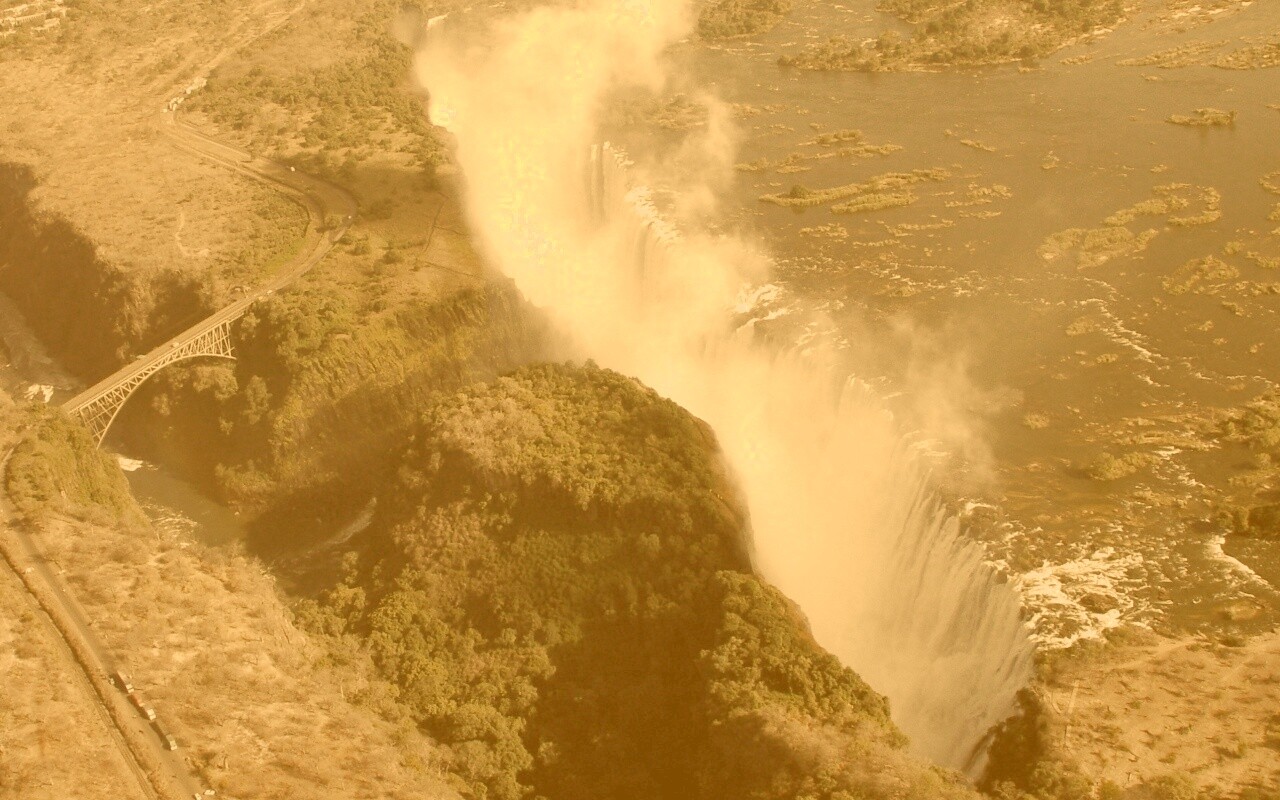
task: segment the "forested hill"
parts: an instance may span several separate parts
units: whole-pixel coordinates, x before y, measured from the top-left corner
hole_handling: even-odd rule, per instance
[[[559,800],[695,798],[940,798],[973,796],[952,777],[909,757],[881,696],[814,643],[799,612],[749,569],[745,518],[707,426],[629,378],[595,367],[535,366],[441,399],[426,411],[391,485],[384,488],[360,561],[350,561],[343,581],[301,614],[314,627],[359,643],[393,687],[400,709],[447,748],[465,794],[502,800],[531,795]]]

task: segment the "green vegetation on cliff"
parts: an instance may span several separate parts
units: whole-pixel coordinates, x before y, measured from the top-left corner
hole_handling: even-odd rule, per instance
[[[398,707],[452,751],[451,767],[469,796],[507,800],[533,794],[556,799],[970,797],[954,778],[909,760],[883,699],[812,641],[798,612],[749,570],[744,519],[707,428],[678,407],[619,374],[589,366],[531,366],[494,381],[439,396],[410,437],[392,483],[384,489],[360,558],[348,559],[345,578],[317,603],[305,602],[300,614],[308,624],[366,651],[394,688]]]
[[[388,456],[407,435],[427,397],[494,375],[532,360],[542,351],[540,324],[509,286],[495,285],[461,290],[443,299],[409,296],[396,300],[338,285],[320,272],[298,286],[254,305],[235,331],[238,361],[167,369],[143,386],[122,412],[120,429],[140,456],[171,464],[241,508],[260,513],[261,544],[285,544],[285,539],[305,539],[308,531],[330,529],[332,522],[367,499],[388,467]]]
[[[1075,800],[1092,795],[1092,782],[1081,774],[1075,766],[1050,757],[1049,739],[1053,734],[1049,712],[1041,695],[1030,689],[1024,689],[1018,695],[1019,713],[998,727],[989,750],[989,763],[981,782],[982,790],[1000,800]]]
[[[37,520],[49,513],[61,513],[93,520],[136,522],[142,519],[123,474],[114,459],[100,450],[86,429],[55,410],[33,406],[26,430],[12,450],[4,476],[6,495],[27,520]]]

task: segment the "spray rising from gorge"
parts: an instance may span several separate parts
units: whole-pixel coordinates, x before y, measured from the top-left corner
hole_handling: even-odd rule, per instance
[[[756,561],[762,573],[803,609],[819,642],[891,699],[894,717],[920,752],[942,764],[972,770],[980,768],[985,734],[1013,710],[1015,695],[1031,674],[1031,652],[1016,593],[984,563],[981,548],[961,537],[956,520],[943,512],[888,412],[862,385],[839,378],[822,352],[786,353],[755,340],[750,324],[733,329],[733,309],[745,287],[759,283],[768,273],[767,259],[739,240],[668,227],[620,154],[598,143],[598,109],[609,93],[622,89],[660,90],[667,80],[663,52],[688,29],[687,8],[674,0],[655,0],[536,10],[495,23],[482,50],[434,35],[419,57],[418,73],[431,95],[431,117],[457,137],[457,157],[466,181],[468,218],[486,255],[575,341],[582,355],[642,380],[711,424],[746,496],[752,522]],[[690,150],[704,155],[708,169],[729,156],[726,129],[715,123]]]

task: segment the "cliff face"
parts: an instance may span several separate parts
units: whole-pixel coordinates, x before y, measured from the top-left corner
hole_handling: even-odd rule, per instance
[[[359,643],[396,690],[398,704],[426,731],[451,748],[451,768],[470,797],[517,798],[529,791],[556,800],[623,798],[964,797],[969,790],[906,756],[884,699],[814,643],[800,614],[749,569],[744,517],[708,429],[677,406],[621,375],[597,368],[542,365],[440,398],[423,414],[379,499],[378,513],[344,579],[317,602],[304,604],[303,616],[312,627]]]
[[[144,519],[130,492],[128,484],[114,459],[100,450],[85,428],[53,410],[36,406],[17,415],[27,429],[14,446],[3,476],[5,494],[28,524],[38,524],[53,513],[127,527],[135,527]]]
[[[89,383],[111,372],[130,357],[187,326],[210,311],[203,288],[193,277],[174,271],[126,272],[98,258],[94,245],[63,220],[43,218],[34,212],[28,198],[38,183],[31,171],[22,165],[0,164],[0,290],[11,296],[51,354],[74,375]]]
[[[496,284],[462,290],[437,299],[400,298],[387,309],[383,299],[367,300],[315,273],[304,283],[255,306],[235,330],[237,362],[212,362],[166,370],[143,386],[122,412],[116,429],[137,455],[169,465],[256,517],[253,545],[262,550],[288,549],[327,532],[367,500],[394,464],[394,458],[429,396],[493,377],[542,356],[547,339],[540,319],[509,286]]]
[[[547,327],[508,284],[485,284],[431,299],[355,292],[320,273],[254,307],[236,329],[238,361],[167,369],[127,404],[118,429],[146,457],[168,462],[255,514],[252,544],[260,553],[308,545],[373,494],[379,513],[337,582],[316,601],[302,601],[301,620],[377,665],[387,691],[370,701],[407,718],[444,746],[458,788],[473,797],[518,798],[532,791],[551,800],[599,798],[942,798],[971,796],[955,777],[926,767],[904,752],[905,740],[889,720],[887,702],[812,640],[801,614],[751,570],[746,516],[707,426],[628,378],[593,367],[519,366],[549,357]],[[165,280],[115,270],[67,225],[37,219],[26,200],[34,184],[28,172],[5,171],[0,285],[11,291],[55,354],[88,378],[104,373],[184,308],[201,310],[196,289],[161,291]],[[39,500],[51,498],[86,452],[60,463],[54,450],[30,453],[31,479],[10,485]]]

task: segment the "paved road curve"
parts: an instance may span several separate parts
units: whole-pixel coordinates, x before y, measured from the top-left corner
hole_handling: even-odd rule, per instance
[[[115,665],[95,636],[79,604],[71,597],[32,539],[13,519],[5,498],[0,493],[0,520],[5,528],[14,567],[52,621],[97,697],[100,711],[115,731],[117,741],[147,797],[191,797],[203,791],[202,781],[186,767],[181,751],[169,752],[144,719],[129,704],[123,693],[108,683],[108,676],[115,672]],[[357,209],[354,199],[344,191],[325,182],[266,159],[259,158],[215,140],[177,121],[168,111],[161,129],[181,148],[291,195],[305,207],[310,216],[303,246],[298,256],[260,287],[175,336],[65,403],[69,411],[166,359],[175,347],[242,315],[255,302],[296,281],[320,261],[349,228]],[[0,462],[0,476],[4,475],[8,454]],[[152,769],[161,773],[146,776]],[[326,219],[333,225],[326,231]]]

